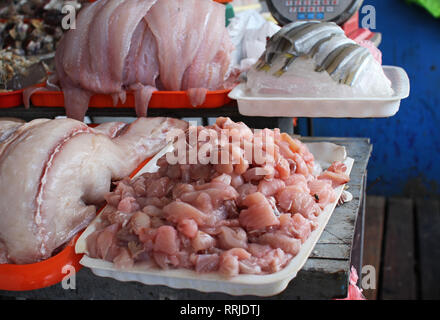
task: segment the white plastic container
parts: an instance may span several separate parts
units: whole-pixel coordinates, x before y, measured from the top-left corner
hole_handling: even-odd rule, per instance
[[[277,117],[308,117],[351,118],[390,117],[394,115],[398,112],[401,100],[409,97],[410,87],[409,77],[403,68],[391,66],[382,66],[386,75],[392,83],[392,87],[394,91],[394,95],[387,98],[382,97],[360,98],[323,98],[319,97],[313,98],[289,97],[261,97],[249,96],[246,92],[245,84],[240,84],[233,89],[229,94],[229,98],[237,100],[239,112],[243,115],[248,116]]]
[[[192,289],[204,292],[220,292],[235,295],[271,296],[282,292],[303,266],[314,248],[330,218],[338,201],[336,200],[325,208],[318,218],[318,228],[314,230],[302,246],[298,255],[294,257],[284,269],[276,273],[265,275],[241,275],[228,279],[214,273],[199,274],[191,270],[184,269],[166,270],[147,268],[143,266],[136,266],[129,270],[122,271],[114,267],[113,263],[99,259],[89,258],[87,252],[86,237],[96,230],[96,225],[101,219],[100,215],[92,222],[77,241],[75,249],[77,253],[85,253],[80,263],[89,268],[97,276],[113,278],[120,281],[135,281],[149,285],[163,285],[178,289]],[[345,148],[331,143],[322,142],[306,144],[315,157],[315,161],[325,168],[335,161],[343,161],[347,167],[347,173],[350,174],[354,160],[347,157]],[[135,177],[145,172],[154,172],[158,169],[156,163],[160,156],[171,150],[169,146],[152,159]],[[341,185],[334,190],[339,200],[345,185]]]

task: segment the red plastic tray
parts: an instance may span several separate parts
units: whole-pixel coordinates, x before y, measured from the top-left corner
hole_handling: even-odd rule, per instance
[[[17,291],[26,291],[39,289],[54,285],[62,281],[69,274],[62,272],[64,266],[70,266],[74,267],[77,273],[83,266],[79,263],[84,254],[75,254],[75,244],[82,232],[76,235],[62,251],[50,258],[37,263],[21,265],[11,264],[0,264],[0,290]],[[133,177],[139,171],[152,159],[148,158],[139,165],[132,173],[129,177]],[[101,207],[97,214],[103,209]]]
[[[19,106],[23,104],[23,89],[20,90],[4,92],[0,92],[0,109],[3,108],[9,108]]]
[[[158,91],[153,93],[148,108],[165,108],[169,109],[190,108],[194,108],[191,104],[188,96],[185,91]],[[41,107],[64,107],[64,96],[62,91],[40,91],[34,93],[31,97],[31,101],[34,106]],[[92,96],[89,105],[90,108],[107,108],[111,107],[124,108],[134,108],[134,96],[133,92],[128,91],[126,97],[126,102],[124,103],[118,102],[117,106],[113,106],[113,101],[110,95],[99,94]],[[226,90],[208,91],[205,101],[202,105],[195,107],[198,108],[215,108],[223,106],[232,101],[228,96],[230,89]]]
[[[30,264],[21,265],[9,264],[0,264],[0,290],[21,291],[33,290],[50,286],[60,282],[69,274],[62,272],[64,266],[70,266],[74,267],[77,273],[82,267],[79,262],[83,255],[76,255],[74,245],[81,234],[77,234],[61,252],[50,258],[41,262]]]

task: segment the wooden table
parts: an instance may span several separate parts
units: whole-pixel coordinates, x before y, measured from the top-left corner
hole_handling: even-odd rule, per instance
[[[397,197],[369,196],[366,203],[365,248],[363,257],[364,265],[372,265],[376,269],[377,288],[363,291],[368,300],[440,300],[440,272],[440,248],[438,244],[440,240],[440,198],[433,196],[428,197],[424,194],[414,194],[410,197]],[[420,192],[419,189],[412,192]]]
[[[367,138],[327,138],[305,137],[302,141],[309,142],[327,141],[346,146],[348,155],[355,159],[348,190],[354,195],[352,201],[336,208],[330,220],[310,257],[303,268],[291,282],[284,292],[268,299],[328,299],[345,297],[347,293],[350,268],[353,264],[360,274],[362,263],[363,232],[365,193],[366,170],[372,147]],[[218,293],[202,293],[192,290],[177,290],[161,286],[148,286],[134,282],[124,283],[111,279],[94,276],[89,269],[83,268],[76,275],[76,290],[64,290],[60,283],[48,288],[27,292],[10,292],[0,291],[0,296],[4,296],[34,299],[177,299],[181,300],[188,299],[206,300],[221,299],[261,299],[252,296],[236,297]]]

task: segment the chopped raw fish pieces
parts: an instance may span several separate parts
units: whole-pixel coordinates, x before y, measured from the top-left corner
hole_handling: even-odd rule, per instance
[[[279,221],[275,214],[273,209],[266,197],[261,193],[257,192],[247,196],[243,202],[244,205],[248,207],[248,208],[241,211],[239,216],[240,224],[248,230],[257,230],[272,226],[279,224]]]
[[[157,229],[157,233],[155,238],[154,247],[154,251],[157,251],[172,255],[177,253],[179,249],[179,246],[177,242],[177,232],[173,227],[169,226],[162,226]]]
[[[226,151],[226,162],[202,161],[196,157],[196,163],[168,163],[166,154],[157,161],[158,171],[154,173],[145,173],[132,180],[126,178],[116,183],[116,188],[105,197],[108,205],[102,214],[103,221],[95,232],[88,237],[87,244],[90,256],[113,262],[117,268],[126,269],[141,262],[153,267],[164,269],[177,268],[191,269],[199,273],[217,273],[228,278],[243,274],[268,274],[280,271],[296,256],[317,225],[317,217],[327,205],[336,201],[334,187],[348,181],[347,169],[343,163],[336,162],[319,176],[313,175],[314,157],[303,143],[285,134],[281,134],[278,129],[272,130],[253,131],[242,123],[236,123],[228,118],[219,118],[213,126],[197,127],[197,134],[212,137],[226,130],[230,133],[230,137],[211,140],[196,139],[195,143],[190,141],[188,132],[184,150],[188,151],[196,147],[200,150],[209,148],[212,159],[222,159],[222,151]],[[259,147],[262,151],[258,157],[249,157],[249,149],[254,156]]]
[[[230,228],[223,225],[220,229],[220,233],[218,234],[219,246],[222,249],[245,248],[244,249],[248,248],[247,234],[244,229],[240,228],[241,227],[235,228]]]
[[[308,185],[310,189],[310,194],[312,194],[315,198],[321,208],[323,208],[328,204],[335,201],[336,196],[335,195],[332,186],[332,182],[327,180],[316,180],[309,182]]]
[[[200,254],[196,256],[195,268],[196,272],[203,273],[210,272],[218,270],[218,269],[220,258],[218,254]]]

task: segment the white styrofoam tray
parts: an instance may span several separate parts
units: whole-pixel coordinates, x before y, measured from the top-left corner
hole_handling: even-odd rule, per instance
[[[392,83],[392,88],[394,91],[394,95],[390,97],[352,98],[332,98],[318,97],[312,98],[290,97],[259,97],[247,95],[246,86],[243,82],[237,86],[228,94],[231,99],[237,100],[239,112],[243,115],[250,116],[277,117],[308,117],[353,118],[390,117],[394,115],[398,112],[401,100],[409,97],[410,87],[409,77],[403,68],[391,66],[383,66],[383,70]]]
[[[85,253],[80,262],[83,266],[89,267],[96,276],[113,278],[120,281],[136,281],[148,285],[163,285],[178,289],[192,289],[204,292],[221,292],[233,295],[271,296],[282,292],[291,280],[296,277],[297,273],[303,266],[321,235],[337,204],[337,200],[325,208],[318,218],[318,228],[312,232],[302,246],[298,255],[293,258],[283,270],[267,275],[239,275],[230,279],[227,279],[216,273],[199,274],[194,271],[185,269],[176,269],[164,270],[135,265],[133,268],[124,270],[116,269],[112,263],[101,259],[89,258],[86,243],[86,237],[96,230],[96,226],[101,220],[101,214],[90,224],[77,241],[75,248],[77,253]],[[322,142],[306,144],[315,157],[315,161],[325,168],[329,166],[333,161],[342,161],[346,164],[349,175],[352,168],[354,160],[346,156],[345,148],[331,143]],[[173,148],[169,146],[157,155],[138,172],[135,177],[146,172],[155,172],[158,168],[155,163],[161,156]],[[344,188],[344,184],[335,189],[338,200]]]

